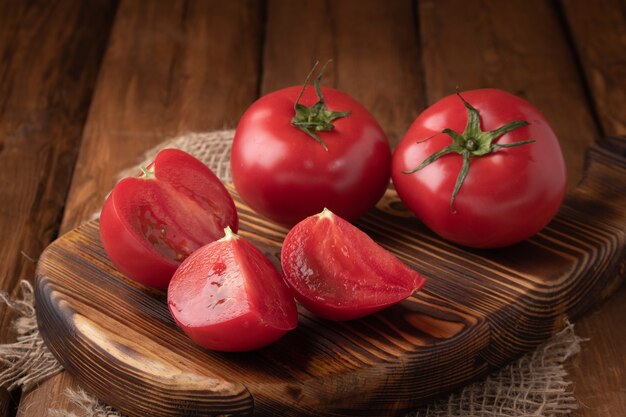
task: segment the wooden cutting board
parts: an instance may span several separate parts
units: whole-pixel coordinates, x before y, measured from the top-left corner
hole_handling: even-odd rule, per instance
[[[603,139],[589,148],[585,180],[568,198],[555,220],[538,235],[525,242],[501,250],[471,250],[450,244],[436,237],[405,210],[391,189],[376,209],[356,224],[406,263],[430,278],[423,291],[402,303],[364,319],[339,324],[322,320],[300,308],[299,327],[271,346],[252,353],[217,353],[198,348],[177,328],[168,313],[165,294],[132,283],[114,269],[100,245],[97,221],[92,221],[56,240],[43,254],[38,264],[36,295],[39,326],[43,338],[56,357],[84,388],[131,417],[247,415],[272,416],[370,416],[397,415],[491,372],[533,348],[618,288],[625,274],[626,194],[626,139]],[[231,187],[240,215],[240,234],[253,241],[278,265],[280,245],[287,230],[260,218],[240,201]]]

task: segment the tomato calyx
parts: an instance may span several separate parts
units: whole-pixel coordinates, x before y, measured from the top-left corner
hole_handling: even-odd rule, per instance
[[[458,90],[456,94],[462,101],[468,113],[468,117],[465,129],[461,134],[449,128],[444,129],[439,133],[417,142],[418,144],[426,141],[439,134],[446,134],[454,141],[449,145],[425,159],[422,163],[412,170],[402,171],[405,174],[412,174],[418,171],[447,154],[456,153],[463,157],[463,163],[454,187],[450,202],[450,211],[454,213],[453,205],[456,197],[469,171],[471,158],[484,156],[505,148],[517,147],[535,142],[536,141],[531,139],[504,144],[492,143],[503,135],[516,129],[529,125],[528,121],[516,120],[505,124],[496,129],[489,131],[483,131],[480,126],[480,116],[478,110],[463,98]]]
[[[226,241],[239,239],[239,235],[238,235],[234,232],[232,230],[229,225],[225,228],[224,229],[224,236],[219,240]]]
[[[146,179],[152,179],[156,178],[156,176],[153,170],[149,167],[142,167],[144,166],[140,167],[140,168],[143,175],[141,178]]]
[[[314,132],[329,131],[334,129],[333,121],[340,118],[349,116],[350,111],[336,112],[328,110],[323,97],[320,84],[322,76],[326,67],[331,61],[330,59],[324,66],[317,77],[314,81],[314,86],[318,100],[316,103],[309,107],[299,103],[311,76],[320,62],[317,61],[307,76],[294,105],[295,114],[290,123],[304,132],[318,142],[328,152],[327,144]]]
[[[325,218],[329,218],[332,222],[334,217],[335,216],[333,212],[327,208],[325,206],[324,209],[319,213],[317,215],[320,219]]]

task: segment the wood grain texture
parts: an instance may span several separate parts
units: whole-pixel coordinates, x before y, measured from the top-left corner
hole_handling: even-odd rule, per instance
[[[561,6],[568,24],[591,94],[604,134],[612,136],[626,136],[626,3],[622,0],[602,0],[591,2],[580,0],[561,0]]]
[[[16,417],[48,417],[50,410],[66,410],[69,412],[81,413],[80,409],[70,402],[66,395],[66,390],[71,389],[75,390],[80,388],[74,378],[68,372],[62,372],[46,380],[36,388],[28,392],[22,393],[21,401],[17,410]]]
[[[626,235],[626,139],[606,139],[592,146],[585,181],[571,193],[556,219],[534,238],[509,248],[487,251],[470,250],[444,242],[399,208],[399,201],[392,191],[379,207],[358,222],[358,226],[406,263],[430,277],[424,291],[398,305],[363,319],[342,323],[326,322],[301,309],[298,328],[267,348],[247,354],[219,354],[194,346],[174,324],[167,310],[164,293],[149,290],[127,280],[112,267],[99,243],[97,222],[91,222],[65,235],[46,250],[39,264],[37,274],[38,318],[44,339],[61,362],[86,388],[130,416],[234,415],[301,416],[396,415],[492,371],[534,347],[563,327],[565,320],[577,318],[597,302],[609,296],[623,281]],[[253,241],[277,264],[285,229],[261,219],[237,198],[241,235]]]
[[[626,135],[626,3],[622,1],[603,0],[592,2],[565,0],[560,3],[585,75],[591,98],[603,131],[611,135]],[[614,417],[623,415],[626,408],[626,311],[626,286],[622,286],[620,290],[606,303],[592,312],[577,323],[577,333],[582,337],[589,339],[570,367],[576,397],[580,404],[578,417]]]
[[[143,152],[170,137],[193,131],[204,131],[232,125],[257,95],[259,70],[258,66],[262,25],[260,3],[254,2],[164,1],[131,1],[120,1],[108,45],[101,67],[72,180],[72,184],[62,220],[61,233],[67,232],[92,216],[99,208],[113,185],[120,170],[134,164]],[[46,381],[33,393],[25,397],[19,412],[19,417],[41,417],[49,407],[70,408],[63,394],[66,387],[76,386],[74,380],[63,374]]]
[[[87,6],[76,7],[68,2],[54,4],[46,3],[1,2],[0,7],[0,197],[3,203],[0,218],[0,238],[7,244],[2,246],[0,258],[0,276],[2,288],[12,290],[20,279],[31,277],[34,271],[34,262],[43,248],[53,239],[58,226],[58,219],[65,199],[78,149],[82,130],[114,7],[111,2],[99,1]]]
[[[459,2],[452,0],[437,1],[426,0],[419,2],[419,19],[425,71],[426,94],[429,104],[454,92],[456,85],[463,90],[490,87],[501,88],[528,100],[540,109],[550,122],[561,142],[569,177],[568,183],[570,189],[577,184],[582,175],[584,150],[599,133],[592,117],[575,59],[570,48],[558,13],[551,3],[543,0],[517,0],[509,1],[487,0],[472,0],[463,2],[463,7],[459,7]]]
[[[186,132],[207,131],[234,125],[240,115],[257,96],[261,31],[261,10],[257,2],[158,1],[130,1],[120,4],[85,129],[83,141],[63,222],[63,230],[69,230],[88,218],[101,207],[105,196],[113,186],[117,173],[134,164],[142,153],[167,139]]]
[[[0,240],[4,243],[0,249],[0,290],[16,295],[21,279],[33,280],[36,261],[43,249],[55,238],[80,143],[82,130],[115,8],[115,2],[103,1],[76,4],[69,1],[0,1],[0,199],[2,206],[0,213]],[[5,305],[0,304],[0,341],[4,342],[14,334],[10,324],[14,316],[6,312]],[[0,397],[0,409],[8,410],[7,397],[4,392]]]
[[[335,61],[327,69],[323,84],[338,88],[350,95],[366,107],[381,125],[388,136],[393,148],[423,107],[422,85],[419,72],[420,61],[412,1],[407,0],[390,2],[349,0],[340,2],[324,1],[312,1],[296,2],[285,0],[269,0],[267,10],[267,25],[263,65],[262,94],[293,85],[302,84],[313,63],[318,59],[322,64],[328,59]]]
[[[372,109],[377,101],[413,110],[410,116],[381,108],[373,111],[393,141],[421,108],[424,95],[405,94],[419,89],[419,71],[422,60],[430,75],[446,80],[452,74],[461,74],[463,80],[453,80],[435,96],[429,83],[429,103],[450,92],[457,82],[466,89],[465,80],[477,80],[472,86],[483,86],[482,80],[501,80],[504,88],[543,98],[541,106],[552,121],[556,113],[559,132],[582,132],[561,138],[570,173],[580,178],[582,167],[579,151],[596,133],[588,131],[589,105],[579,97],[584,87],[567,42],[563,42],[559,11],[551,3],[477,2],[420,1],[417,17],[420,26],[434,24],[424,35],[425,49],[430,41],[441,47],[420,54],[409,34],[415,30],[414,22],[396,11],[407,11],[407,3],[385,5],[387,13],[373,2],[367,2],[360,13],[351,2],[303,2],[307,6],[295,11],[287,2],[267,1],[266,51],[262,64],[266,68],[250,67],[250,57],[263,39],[259,4],[243,2],[244,13],[253,10],[250,22],[227,6],[206,2],[124,2],[119,34],[108,48],[117,51],[102,69],[100,88],[98,111],[92,109],[89,151],[80,159],[80,175],[74,176],[75,191],[62,230],[68,231],[98,209],[118,170],[131,164],[141,152],[168,136],[187,130],[219,127],[236,119],[241,109],[234,107],[229,110],[219,108],[230,93],[237,97],[237,87],[220,89],[216,96],[210,88],[191,91],[191,79],[218,83],[202,72],[214,72],[222,77],[234,73],[244,77],[247,90],[263,76],[262,92],[301,82],[314,57],[323,60],[331,50],[342,76],[329,72],[328,83],[348,90]],[[71,79],[80,70],[95,72],[91,57],[108,35],[108,28],[87,20],[78,26],[71,13],[83,13],[86,4],[102,6],[101,2],[64,1],[53,4],[0,1],[0,89],[8,86],[10,94],[0,95],[0,124],[5,123],[14,102],[28,103],[11,111],[10,125],[20,117],[28,121],[13,124],[23,146],[32,134],[34,152],[26,145],[19,149],[27,151],[6,154],[5,132],[0,125],[0,159],[5,153],[9,168],[23,164],[8,177],[28,190],[43,171],[40,164],[50,148],[40,146],[43,136],[50,135],[50,147],[67,140],[73,130],[69,129],[61,136],[53,125],[67,122],[59,108],[45,117],[44,103],[58,103],[60,97],[69,99],[67,107],[78,106],[67,83],[43,85],[34,74],[55,77],[55,64],[69,66],[60,78]],[[615,91],[620,91],[620,61],[615,58],[614,45],[621,40],[619,18],[624,2],[579,2],[561,1],[589,85],[595,107],[605,133],[626,123],[618,117],[626,113]],[[617,320],[626,297],[623,288],[607,305],[577,324],[585,336],[592,335],[575,366],[576,391],[583,404],[582,416],[621,416],[620,407],[624,400],[623,384],[624,365],[623,320]],[[8,228],[17,220],[24,229],[14,234],[15,242],[29,242],[25,236],[46,236],[34,251],[24,251],[34,259],[56,229],[37,228],[40,220],[53,218],[48,209],[56,204],[55,198],[36,197],[40,209],[31,210],[12,194],[3,200],[24,208],[9,215]],[[64,407],[62,392],[72,378],[65,374],[24,397],[20,417],[41,417],[50,404]],[[242,33],[233,35],[202,24],[189,24],[189,13],[211,14],[206,8],[218,8],[215,13]],[[3,260],[3,268],[28,277],[35,263],[15,256]],[[232,46],[230,35],[244,39],[234,48],[214,54],[192,47],[195,57],[188,57],[187,45],[194,44],[213,50],[218,42]],[[371,87],[345,79],[363,72],[384,79]],[[45,182],[59,184],[58,168],[71,173],[72,163],[58,165]],[[592,33],[588,21],[607,5],[609,9]],[[342,57],[350,54],[368,65],[342,66]],[[57,21],[67,15],[66,29],[76,28],[70,40]],[[62,36],[38,43],[49,27]],[[378,22],[380,15],[396,19],[395,27]],[[508,16],[512,8],[523,17],[495,23]],[[385,86],[399,80],[390,90],[396,99],[385,98]],[[601,89],[593,88],[597,70],[607,80],[600,80]],[[82,49],[85,39],[95,39],[93,50]],[[171,76],[164,75],[163,62],[171,63]],[[473,26],[470,18],[478,12],[480,27]],[[583,16],[570,16],[572,8],[579,7]],[[605,109],[612,115],[608,123],[600,109]],[[18,280],[3,271],[1,279]],[[86,109],[88,94],[78,101]],[[405,69],[396,73],[391,61]],[[586,60],[587,41],[593,44]],[[37,189],[38,194],[47,187],[41,182]],[[28,56],[33,48],[43,53]],[[587,114],[582,119],[572,108]],[[463,66],[451,56],[465,59]],[[437,11],[427,9],[437,3]],[[438,20],[429,22],[434,12]],[[105,5],[113,10],[114,1]],[[355,38],[364,35],[365,43]],[[60,53],[53,59],[55,47]]]
[[[581,352],[576,356],[568,367],[568,371],[574,384],[574,394],[580,406],[576,417],[618,417],[624,414],[626,407],[626,323],[626,285],[622,285],[620,289],[605,303],[595,309],[576,323],[577,334],[587,340],[583,345]]]

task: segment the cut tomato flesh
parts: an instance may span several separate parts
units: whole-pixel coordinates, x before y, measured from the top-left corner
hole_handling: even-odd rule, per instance
[[[228,224],[236,233],[238,222],[234,205],[228,193],[218,179],[202,163],[179,151],[169,150],[160,154],[150,168],[154,171],[152,177],[128,178],[118,183],[113,195],[116,207],[125,222],[129,225],[140,240],[151,246],[162,255],[176,262],[180,262],[201,246],[222,237],[224,227]]]
[[[145,245],[149,245],[164,256],[175,261],[180,262],[195,250],[207,243],[223,236],[223,227],[218,226],[212,213],[201,208],[194,202],[179,193],[166,183],[156,181],[133,178],[129,178],[119,183],[114,192],[113,199],[117,209],[125,222]]]
[[[237,214],[230,195],[218,178],[203,164],[198,160],[189,158],[186,154],[171,150],[155,160],[154,168],[156,177],[160,182],[165,183],[172,187],[191,209],[195,209],[196,213],[206,227],[210,228],[216,239],[223,236],[224,225],[228,225],[235,234],[238,229]],[[211,213],[208,219],[205,213]]]
[[[326,210],[321,214],[307,218],[293,228],[285,239],[281,256],[282,265],[286,280],[298,301],[315,314],[332,320],[345,320],[361,317],[401,301],[423,286],[425,279],[415,271],[404,264],[357,228],[346,221]]]
[[[143,284],[158,288],[165,288],[179,264],[194,251],[206,244],[222,237],[224,228],[228,226],[233,230],[237,230],[238,218],[234,203],[227,190],[209,168],[189,154],[175,149],[167,149],[160,152],[153,163],[137,178],[126,178],[118,183],[105,203],[100,218],[100,234],[104,248],[117,269],[128,277]]]
[[[169,306],[176,312],[176,320],[189,326],[198,327],[219,323],[245,314],[250,308],[246,292],[244,280],[240,279],[241,270],[231,251],[219,250],[213,250],[189,259],[180,266],[175,276],[184,276],[184,278],[170,284]]]
[[[173,317],[179,326],[197,343],[209,349],[224,351],[242,351],[256,349],[274,341],[297,325],[297,312],[295,303],[277,270],[258,249],[241,237],[227,237],[202,247],[192,254],[179,268],[174,275],[168,289],[168,304]]]

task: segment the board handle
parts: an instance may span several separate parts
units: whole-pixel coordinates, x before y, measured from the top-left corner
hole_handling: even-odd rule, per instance
[[[603,273],[617,277],[609,285],[601,289],[599,300],[603,300],[621,286],[626,278],[626,137],[604,137],[596,141],[587,148],[583,178],[575,190],[569,193],[564,203],[564,210],[574,210],[579,219],[593,228],[604,230],[605,235],[612,238],[606,240],[607,245],[614,247],[610,251],[614,253],[613,260],[607,263]],[[580,312],[576,312],[572,315],[577,316]]]
[[[583,178],[579,184],[566,198],[565,205],[569,206],[585,213],[591,219],[600,219],[622,231],[626,231],[626,137],[606,137],[597,140],[587,148]]]
[[[626,137],[612,136],[608,136],[597,140],[587,147],[587,152],[585,160],[583,183],[590,174],[597,174],[593,169],[600,169],[615,170],[614,174],[623,182],[624,178],[621,174],[626,167]]]
[[[607,164],[620,166],[622,168],[626,167],[626,137],[604,137],[594,142],[589,148],[588,152],[590,157],[597,159],[604,160]]]

